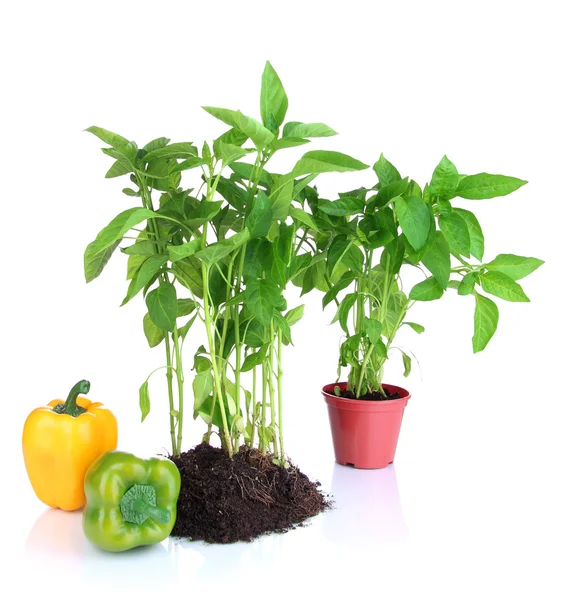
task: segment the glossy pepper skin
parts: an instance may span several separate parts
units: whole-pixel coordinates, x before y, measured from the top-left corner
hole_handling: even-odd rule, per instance
[[[50,507],[73,511],[85,505],[84,478],[88,468],[103,453],[116,448],[117,442],[117,422],[114,415],[100,403],[90,401],[82,397],[78,397],[78,393],[88,393],[90,386],[89,382],[82,380],[73,387],[66,401],[54,400],[47,405],[33,410],[25,422],[22,441],[24,459],[29,479],[38,498]]]
[[[175,464],[165,457],[140,458],[132,454],[120,451],[113,451],[105,454],[95,461],[86,474],[85,481],[86,505],[83,516],[83,530],[89,541],[106,551],[119,552],[143,545],[151,545],[162,541],[170,535],[176,520],[176,507],[181,485],[180,474]]]

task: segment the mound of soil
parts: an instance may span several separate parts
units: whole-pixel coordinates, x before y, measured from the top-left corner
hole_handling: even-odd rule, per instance
[[[354,399],[374,401],[380,401],[389,400],[400,399],[400,394],[397,392],[391,393],[385,389],[387,395],[385,396],[379,392],[368,393],[360,398],[357,398],[353,392],[346,390],[341,392],[341,397],[348,399]]]
[[[255,449],[249,449],[243,446],[232,460],[224,450],[205,444],[201,444],[177,457],[170,457],[180,470],[182,484],[177,506],[177,520],[171,535],[214,543],[230,543],[240,541],[250,541],[263,534],[285,532],[296,527],[308,518],[317,515],[330,506],[330,502],[319,490],[320,482],[313,482],[294,465],[284,468],[273,463],[271,456],[265,456]]]

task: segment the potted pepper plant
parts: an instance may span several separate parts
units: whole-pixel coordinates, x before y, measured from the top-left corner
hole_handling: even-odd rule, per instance
[[[395,347],[395,339],[403,326],[422,334],[424,327],[407,319],[408,311],[416,302],[437,300],[449,289],[455,289],[460,296],[471,296],[475,305],[473,347],[475,353],[484,349],[497,329],[498,308],[491,296],[513,302],[529,302],[518,281],[531,273],[544,262],[538,259],[501,253],[491,261],[484,261],[484,237],[477,217],[470,211],[455,206],[455,198],[481,200],[511,194],[527,182],[516,178],[490,174],[460,175],[452,162],[444,156],[434,171],[431,180],[423,189],[414,181],[402,176],[382,154],[373,167],[379,181],[374,186],[340,194],[334,202],[320,199],[315,189],[305,189],[310,213],[305,231],[319,261],[311,285],[325,291],[323,307],[336,304],[334,321],[339,323],[344,335],[339,354],[338,382],[324,386],[322,393],[327,404],[337,462],[361,468],[382,468],[393,462],[404,410],[410,397],[408,391],[400,387],[383,383],[384,367],[391,354],[402,354],[405,377],[410,374],[412,357],[405,351]],[[415,267],[424,278],[405,291],[401,275],[406,267]],[[348,369],[347,382],[339,382],[343,368]],[[306,277],[299,282],[307,290]]]
[[[291,344],[291,327],[302,317],[304,306],[288,307],[284,295],[285,287],[313,264],[313,254],[302,249],[302,239],[297,236],[299,209],[292,206],[293,201],[319,173],[354,171],[368,166],[346,155],[331,151],[307,151],[288,173],[276,173],[268,166],[278,152],[309,143],[311,138],[335,135],[335,131],[322,123],[285,122],[289,99],[274,68],[268,62],[263,73],[260,98],[261,122],[234,110],[205,106],[206,112],[228,125],[229,129],[210,144],[204,143],[200,150],[190,142],[173,143],[161,136],[142,147],[121,136],[96,126],[88,129],[108,146],[102,150],[115,160],[105,177],[129,176],[133,186],[122,190],[133,206],[118,214],[85,250],[85,270],[87,282],[97,278],[117,247],[128,256],[127,278],[130,282],[123,304],[142,294],[147,310],[143,324],[149,346],[164,345],[166,364],[159,368],[166,374],[172,458],[183,475],[174,534],[214,542],[246,541],[266,531],[283,530],[321,511],[327,504],[316,485],[290,463],[286,455],[283,436],[282,347]],[[204,422],[203,444],[182,453],[182,435],[185,412],[185,371],[182,357],[183,341],[198,318],[205,332],[194,358],[193,417]],[[150,412],[149,378],[140,386],[140,408],[143,421]],[[216,438],[221,448],[209,445]]]

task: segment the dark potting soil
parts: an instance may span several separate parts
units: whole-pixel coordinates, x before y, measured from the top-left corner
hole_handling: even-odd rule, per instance
[[[360,398],[359,400],[380,401],[400,399],[400,395],[398,392],[390,393],[386,390],[387,395],[385,396],[379,392],[368,393]],[[348,399],[358,399],[351,391],[346,390],[341,393],[341,397]]]
[[[319,489],[319,482],[313,482],[294,465],[284,468],[272,463],[272,456],[265,456],[255,449],[248,449],[244,445],[232,460],[224,450],[205,444],[201,444],[176,457],[171,457],[181,473],[181,489],[177,506],[177,519],[171,535],[214,543],[248,542],[263,534],[285,532],[296,527],[308,518],[323,512],[330,506],[330,502]]]

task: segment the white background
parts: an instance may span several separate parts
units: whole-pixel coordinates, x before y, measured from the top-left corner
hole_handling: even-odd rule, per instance
[[[560,42],[556,2],[397,2],[191,2],[97,1],[93,2],[15,2],[3,4],[0,26],[2,76],[0,157],[2,166],[1,305],[2,324],[1,431],[2,565],[8,573],[0,585],[16,594],[41,593],[41,598],[145,596],[228,593],[248,598],[308,593],[329,598],[336,591],[392,598],[560,598],[561,475],[559,260],[561,135]],[[407,386],[412,392],[394,466],[381,471],[362,472],[334,466],[327,417],[319,388],[334,380],[339,332],[316,292],[306,298],[306,318],[294,330],[295,347],[285,352],[286,445],[295,462],[336,498],[337,508],[293,533],[227,547],[171,542],[121,556],[106,555],[90,547],[81,536],[80,515],[44,510],[29,486],[21,456],[20,437],[25,416],[35,407],[65,395],[76,379],[92,380],[91,399],[106,402],[120,421],[120,448],[146,455],[168,447],[164,389],[155,377],[152,413],[141,426],[136,391],[148,373],[163,362],[162,349],[149,350],[142,333],[142,299],[118,308],[126,290],[124,257],[117,257],[98,280],[87,286],[82,273],[83,248],[114,215],[132,205],[120,192],[124,180],[103,180],[110,160],[99,151],[100,142],[81,130],[95,123],[142,143],[160,135],[200,144],[217,136],[225,128],[198,107],[206,104],[229,107],[258,117],[260,76],[268,58],[282,78],[289,97],[289,120],[326,122],[341,135],[312,143],[309,148],[340,150],[372,164],[382,151],[405,174],[425,182],[445,152],[463,173],[492,172],[522,177],[530,183],[511,197],[461,204],[477,212],[486,236],[486,259],[502,252],[541,257],[547,264],[523,282],[532,304],[501,304],[499,331],[483,354],[471,353],[473,302],[450,291],[440,302],[416,305],[411,318],[426,325],[425,335],[403,334],[402,343],[416,354],[421,365],[404,383],[399,358],[389,367],[386,380]],[[320,177],[319,186],[325,196],[375,181],[372,171],[358,174]],[[197,442],[202,428],[188,419],[183,436],[189,446]],[[194,330],[184,358],[190,376],[191,355],[200,342],[201,330]],[[290,168],[303,149],[294,149],[272,169]]]

